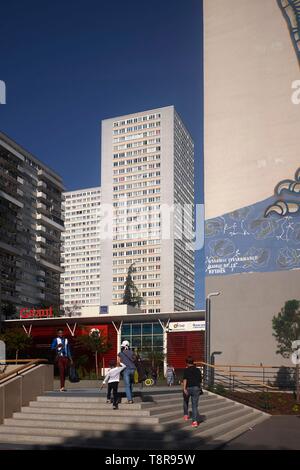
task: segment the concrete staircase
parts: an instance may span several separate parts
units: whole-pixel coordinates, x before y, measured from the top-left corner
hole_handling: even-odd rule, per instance
[[[106,398],[99,393],[87,394],[82,392],[76,393],[58,394],[51,392],[39,397],[4,422],[0,427],[0,449],[43,449],[63,447],[71,447],[113,449],[143,449],[147,450],[176,449],[215,449],[268,418],[267,414],[206,391],[200,399],[199,408],[202,422],[198,428],[191,428],[191,420],[184,423],[182,409],[182,392],[152,393],[142,393],[140,397],[136,397],[134,404],[121,403],[118,410],[112,410],[112,406],[106,403]]]

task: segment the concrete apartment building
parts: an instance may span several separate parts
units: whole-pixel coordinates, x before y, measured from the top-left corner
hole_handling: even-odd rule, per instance
[[[63,185],[62,178],[11,139],[4,134],[0,133],[0,229],[0,268],[1,272],[0,285],[1,310],[5,309],[5,305],[11,303],[16,307],[18,316],[20,308],[46,305],[60,307],[60,276],[63,270],[60,266],[60,247],[61,233],[64,228],[61,211]]]
[[[119,304],[123,296],[125,279],[130,265],[135,264],[134,280],[144,301],[141,308],[147,313],[194,309],[194,253],[179,236],[181,215],[175,211],[173,216],[162,218],[162,208],[170,210],[173,205],[194,205],[194,145],[191,137],[173,106],[170,106],[108,119],[102,121],[102,140],[101,165],[103,220],[111,220],[109,224],[102,223],[101,294],[101,305]],[[190,238],[194,225],[194,214],[186,215],[186,238]],[[108,224],[110,229],[106,230]]]
[[[62,265],[64,272],[61,277],[62,301],[65,315],[82,315],[85,307],[90,307],[95,306],[99,314],[100,298],[100,267],[101,263],[100,226],[101,187],[95,187],[71,191],[64,193],[64,206],[63,210],[65,221],[65,232],[63,233],[62,256]]]
[[[216,358],[218,363],[247,364],[292,365],[291,361],[276,354],[276,343],[272,333],[272,317],[278,314],[286,301],[300,298],[300,239],[299,182],[300,178],[299,165],[300,106],[293,103],[294,82],[300,79],[299,62],[300,46],[296,41],[299,36],[299,0],[233,0],[229,3],[223,0],[204,0],[204,54],[205,86],[204,91],[205,107],[204,123],[205,199],[206,223],[206,294],[218,291],[222,294],[212,299],[212,338],[211,351],[223,352]]]

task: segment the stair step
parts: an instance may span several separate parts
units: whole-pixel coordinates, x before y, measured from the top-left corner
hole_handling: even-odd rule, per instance
[[[97,397],[93,396],[92,397],[82,396],[52,396],[47,395],[43,396],[38,396],[37,399],[38,402],[49,402],[62,403],[66,402],[79,403],[81,404],[86,403],[106,403],[106,396],[101,396]],[[137,397],[133,399],[135,403],[142,403],[141,397]],[[121,397],[123,398],[122,399],[126,404],[126,398]]]
[[[174,414],[180,416],[182,419],[183,415],[183,407],[182,402],[178,407],[174,408],[170,407],[153,409],[150,410],[150,415],[153,416],[163,416],[169,414]],[[198,406],[199,413],[203,415],[203,414],[208,413],[211,411],[216,411],[220,413],[221,413],[224,408],[224,410],[235,405],[231,403],[222,402],[220,403],[217,402],[213,404],[208,406],[208,405],[204,406],[200,404],[199,408]],[[190,410],[191,412],[191,408],[190,406]]]
[[[97,416],[93,415],[89,416],[83,415],[77,415],[59,414],[60,420],[64,422],[69,421],[84,422],[121,423],[124,421],[128,424],[159,424],[159,418],[149,416],[141,417],[128,415],[126,416],[119,414],[119,410],[113,410],[115,414],[106,416],[101,415]],[[27,413],[17,412],[13,414],[13,418],[22,420],[25,419],[41,419],[45,422],[57,420],[57,415],[55,414],[52,415],[47,413]]]
[[[126,431],[130,428],[130,434],[136,430],[139,434],[140,430],[148,431],[163,431],[163,427],[159,424],[139,424],[132,428],[128,424],[127,422],[112,423],[104,422],[78,421],[70,421],[48,420],[46,421],[42,419],[23,419],[7,418],[4,422],[3,430],[1,432],[5,433],[5,426],[22,427],[27,427],[29,431],[32,428],[55,429],[58,434],[62,429],[69,430],[88,431],[92,430],[99,431],[111,432]]]
[[[38,398],[22,408],[20,412],[15,412],[12,418],[6,418],[0,428],[0,449],[9,448],[50,448],[73,447],[115,449],[133,449],[140,448],[148,450],[201,449],[219,448],[225,443],[268,418],[267,414],[214,394],[205,392],[199,399],[199,414],[205,419],[197,429],[191,427],[191,419],[187,422],[183,421],[182,391],[168,394],[150,394],[135,398],[135,404],[129,405],[124,398],[118,410],[112,410],[111,404],[106,404],[106,396],[58,395],[47,394]]]
[[[257,414],[255,413],[252,419],[246,423],[232,430],[220,435],[216,438],[211,440],[209,444],[210,448],[213,449],[221,447],[226,443],[227,443],[244,433],[261,423],[270,418],[270,415],[262,414]]]
[[[211,426],[212,423],[207,423],[207,426],[203,425],[201,428],[201,423],[197,431],[197,436],[205,437],[211,439],[213,439],[226,432],[228,432],[243,424],[247,423],[252,420],[254,416],[254,412],[250,410],[245,410],[235,414],[235,416],[231,416],[230,419],[231,420],[227,419],[215,424],[215,425]]]
[[[201,410],[200,415],[201,419],[204,419],[203,424],[211,421],[216,418],[217,419],[221,419],[225,416],[229,416],[231,413],[235,413],[238,411],[242,411],[243,408],[236,405],[230,405],[232,406],[227,406],[223,408],[217,409],[218,410],[213,409],[206,411]],[[168,414],[161,415],[160,420],[161,423],[169,426],[175,424],[176,422],[180,423],[178,425],[182,428],[191,424],[191,418],[187,422],[183,420],[183,414],[172,414],[170,413]],[[191,412],[190,415],[191,417]]]
[[[61,415],[61,414],[74,416],[78,415],[89,416],[128,416],[143,416],[145,417],[150,416],[150,411],[146,410],[128,409],[123,409],[121,404],[118,410],[113,410],[112,405],[107,405],[107,409],[93,409],[69,408],[58,408],[36,407],[22,407],[21,412],[27,415],[33,413],[38,415],[42,414],[43,415]]]
[[[4,443],[6,442],[12,444],[19,444],[17,443],[25,444],[29,444],[34,445],[34,447],[37,445],[54,444],[59,445],[63,444],[64,438],[62,437],[47,436],[31,435],[15,434],[12,436],[8,434],[7,435],[1,434],[0,437],[0,443]]]
[[[32,401],[28,404],[32,408],[39,408],[48,409],[53,408],[66,409],[70,408],[71,409],[78,409],[77,402],[65,402],[43,401]],[[156,406],[156,404],[151,402],[139,403],[127,404],[126,401],[122,401],[119,405],[120,409],[127,410],[137,410],[148,409],[152,408]],[[80,405],[80,409],[88,410],[89,409],[95,410],[96,409],[103,409],[103,410],[111,408],[111,404],[107,404],[105,400],[105,402],[96,402],[90,403],[84,402]]]

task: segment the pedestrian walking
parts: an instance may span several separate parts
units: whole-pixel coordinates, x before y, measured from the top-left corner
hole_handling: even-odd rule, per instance
[[[120,362],[126,366],[123,373],[123,377],[125,386],[125,391],[128,403],[131,404],[133,403],[133,389],[134,375],[136,368],[136,356],[132,350],[130,349],[130,345],[128,341],[124,340],[121,345],[121,351],[118,355],[120,359]]]
[[[189,418],[189,400],[191,397],[192,407],[192,427],[198,427],[199,423],[199,418],[198,407],[199,397],[201,393],[201,387],[202,377],[200,369],[195,366],[194,361],[192,357],[188,357],[186,360],[186,367],[184,371],[183,378],[183,401],[184,419],[186,422]]]
[[[118,387],[120,379],[120,373],[127,367],[122,363],[118,363],[114,360],[110,361],[110,368],[104,379],[102,384],[100,388],[101,390],[107,383],[107,403],[111,403],[111,395],[113,391],[113,402],[112,400],[114,410],[118,409],[119,400],[118,393]]]
[[[51,346],[51,350],[55,351],[56,356],[55,361],[58,367],[60,376],[60,391],[62,392],[66,391],[65,386],[65,379],[67,371],[69,364],[73,364],[73,362],[70,350],[68,339],[64,337],[64,333],[62,329],[57,329],[57,337],[53,339]]]
[[[175,379],[176,376],[174,367],[170,364],[167,364],[166,374],[167,384],[169,386],[170,386],[174,385]]]

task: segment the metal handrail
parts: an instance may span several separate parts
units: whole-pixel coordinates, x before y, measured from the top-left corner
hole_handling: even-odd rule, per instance
[[[204,367],[213,369],[223,373],[225,376],[226,372],[230,372],[228,373],[230,381],[232,376],[234,378],[240,379],[249,384],[253,384],[258,386],[261,387],[272,390],[275,390],[275,388],[271,386],[259,381],[255,379],[251,379],[251,382],[248,377],[243,374],[239,372],[232,371],[229,365],[229,369],[228,371],[224,370],[224,366],[214,365],[209,364],[205,362],[199,361],[194,363],[197,365],[204,366]]]
[[[27,360],[27,363],[9,372],[0,375],[0,384],[12,378],[14,377],[12,376],[17,376],[22,372],[29,368],[29,369],[43,363],[48,363],[48,359],[34,359],[30,360]],[[4,361],[7,362],[12,362],[10,361]],[[11,361],[14,362],[16,361]]]
[[[3,359],[5,360],[1,361],[0,362],[1,365],[10,364],[18,364],[20,362],[22,365],[23,363],[25,364],[29,362],[37,360],[39,361],[43,361],[45,359]]]
[[[209,368],[210,365],[212,366],[219,367],[215,370],[223,371],[223,373],[240,375],[248,382],[257,383],[261,382],[272,387],[277,390],[287,390],[294,391],[296,387],[295,376],[295,366],[286,366],[282,365],[276,366],[272,366],[260,364],[261,365],[229,364],[221,364],[216,364],[207,364],[206,370],[214,370]]]

